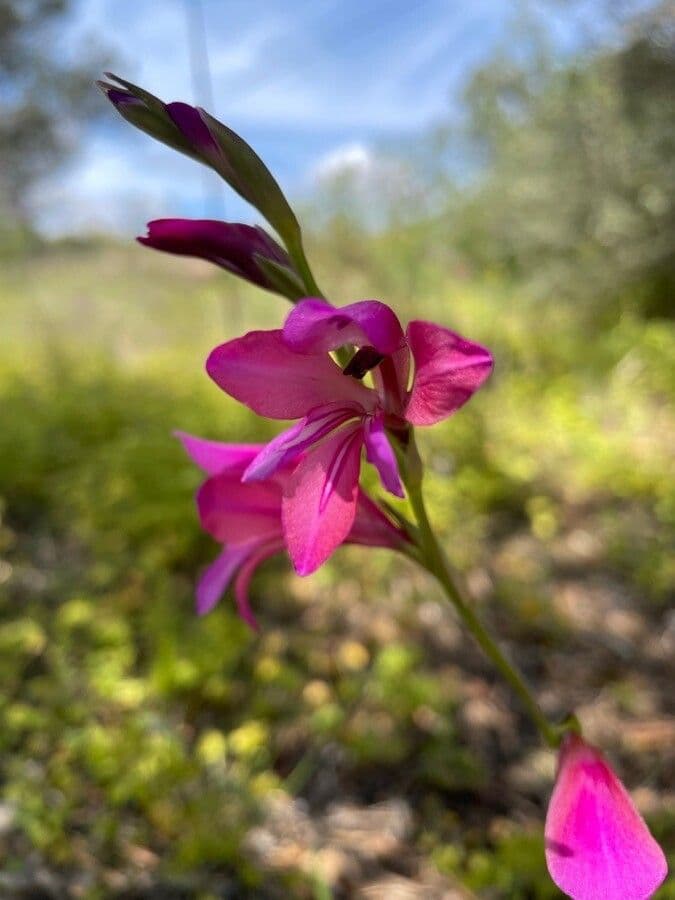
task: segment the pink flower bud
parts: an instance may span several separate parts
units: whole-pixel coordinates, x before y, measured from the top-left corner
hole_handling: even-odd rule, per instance
[[[652,836],[626,790],[602,754],[576,734],[569,734],[561,746],[556,783],[548,809],[545,829],[547,867],[555,884],[574,900],[648,900],[667,875],[667,864],[663,852]]]
[[[148,235],[136,238],[141,244],[164,252],[201,258],[210,261],[232,273],[265,289],[277,292],[295,301],[303,295],[302,282],[285,250],[268,234],[261,228],[238,223],[223,222],[211,220],[173,219],[160,219],[147,223]]]

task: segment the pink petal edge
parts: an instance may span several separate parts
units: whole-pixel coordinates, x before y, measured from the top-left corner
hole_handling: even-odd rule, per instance
[[[364,436],[366,451],[366,456],[369,462],[374,465],[378,472],[383,485],[387,491],[400,498],[404,498],[405,494],[401,480],[395,454],[387,436],[382,415],[377,415],[366,420],[364,427]]]
[[[329,356],[307,356],[293,351],[284,344],[281,330],[255,331],[216,347],[208,357],[206,367],[208,374],[224,391],[260,415],[276,419],[295,419],[306,415],[311,409],[329,403],[358,403],[368,410],[372,409],[375,399],[374,392],[352,378],[345,377]]]
[[[283,330],[285,343],[295,351],[305,354],[318,354],[328,352],[346,344],[374,347],[379,353],[386,355],[392,354],[406,342],[400,323],[392,309],[378,300],[363,300],[341,307],[335,307],[324,300],[316,298],[306,298],[298,302],[287,318]]]
[[[234,590],[237,607],[240,616],[253,630],[259,631],[259,625],[251,609],[249,598],[249,587],[253,576],[258,567],[267,559],[284,549],[283,540],[275,540],[262,545],[250,555],[241,567],[236,577]]]
[[[242,473],[251,462],[263,448],[263,444],[228,444],[202,438],[178,430],[173,433],[181,442],[186,452],[192,461],[207,474],[212,475],[220,474],[225,472]]]
[[[415,366],[413,383],[405,412],[406,419],[413,425],[431,425],[443,420],[459,409],[487,379],[492,369],[493,361],[490,352],[480,345],[467,340],[450,330],[432,323],[421,321],[413,321],[408,324],[407,335]]]
[[[196,610],[199,615],[205,615],[214,608],[226,590],[236,571],[253,549],[253,545],[249,544],[238,545],[225,547],[219,555],[202,573],[196,588]]]

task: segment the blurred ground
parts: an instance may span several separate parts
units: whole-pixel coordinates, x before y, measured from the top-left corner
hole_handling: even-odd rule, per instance
[[[387,552],[344,549],[312,579],[296,579],[279,558],[254,581],[254,605],[263,629],[257,638],[237,619],[228,600],[204,620],[192,614],[192,588],[197,571],[217,550],[198,530],[191,498],[199,478],[170,434],[174,427],[221,440],[265,439],[273,431],[222,396],[201,371],[207,352],[216,342],[257,325],[274,326],[286,311],[280,299],[251,292],[202,265],[153,255],[138,248],[87,245],[58,247],[5,265],[0,293],[0,409],[0,633],[1,721],[0,896],[11,898],[441,898],[553,898],[559,895],[546,876],[541,831],[554,765],[512,697],[460,630],[433,583]],[[371,295],[376,284],[402,317],[431,317],[491,346],[498,362],[490,385],[453,419],[423,436],[432,514],[454,562],[465,570],[484,616],[536,685],[543,706],[554,717],[576,708],[588,735],[610,753],[658,838],[672,851],[675,842],[673,686],[675,619],[672,608],[675,489],[672,470],[675,352],[672,322],[629,315],[590,327],[584,312],[566,304],[535,305],[497,280],[470,281],[431,258],[417,261],[394,236],[385,242],[315,249],[319,279],[336,303]],[[656,896],[675,897],[671,883]]]

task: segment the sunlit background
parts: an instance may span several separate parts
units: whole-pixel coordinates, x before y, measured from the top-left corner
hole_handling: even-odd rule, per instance
[[[220,2],[216,0],[0,0],[0,896],[11,898],[371,898],[526,900],[561,896],[545,874],[542,825],[555,767],[522,711],[461,630],[430,580],[387,552],[344,548],[316,576],[299,580],[280,556],[253,581],[252,600],[262,631],[254,636],[238,619],[229,596],[204,620],[193,613],[193,584],[218,547],[199,532],[192,500],[199,478],[171,434],[176,428],[220,440],[265,440],[276,430],[227,399],[202,372],[211,347],[252,327],[278,327],[287,309],[281,301],[196,260],[164,256],[134,243],[149,219],[173,216],[260,220],[217,176],[130,127],[93,84],[108,69],[167,99],[199,103],[241,134],[267,162],[299,213],[317,280],[336,304],[373,296],[392,304],[402,319],[431,318],[491,347],[497,362],[490,384],[450,421],[421,435],[432,513],[453,562],[465,571],[480,612],[530,678],[551,718],[577,709],[588,737],[608,750],[659,840],[671,851],[675,840],[673,665],[675,358],[673,323],[675,276],[675,9],[670,2],[473,2]],[[675,898],[672,883],[656,896]]]

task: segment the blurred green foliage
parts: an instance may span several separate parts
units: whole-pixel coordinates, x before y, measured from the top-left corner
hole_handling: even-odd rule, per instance
[[[520,280],[539,301],[550,295],[585,306],[587,317],[606,320],[621,310],[641,310],[650,315],[673,316],[675,284],[675,125],[667,110],[675,88],[675,45],[672,3],[661,2],[628,19],[611,45],[562,62],[547,50],[543,38],[523,60],[522,47],[517,42],[512,54],[492,60],[474,75],[467,92],[474,149],[487,165],[487,173],[448,213],[455,229],[455,244],[475,267],[497,267],[504,276]]]
[[[431,269],[417,265],[421,257],[462,274],[513,285],[536,305],[541,315],[557,317],[563,304],[577,318],[583,315],[590,329],[611,327],[622,313],[672,318],[675,308],[675,124],[670,109],[675,88],[675,39],[672,1],[652,3],[608,4],[605,25],[612,37],[592,44],[579,33],[577,52],[560,53],[551,37],[555,19],[546,15],[556,3],[529,4],[534,19],[507,33],[502,48],[471,74],[459,109],[423,138],[416,135],[407,156],[401,151],[378,159],[368,179],[356,166],[339,174],[320,198],[332,210],[331,239],[343,244],[344,258],[353,264],[372,265],[368,245],[354,239],[354,233],[384,223],[398,227],[386,230],[382,245],[384,278],[413,293],[428,287]],[[388,267],[390,256],[410,263],[402,282],[400,266]],[[573,9],[583,4],[566,5],[566,26],[573,32]]]

